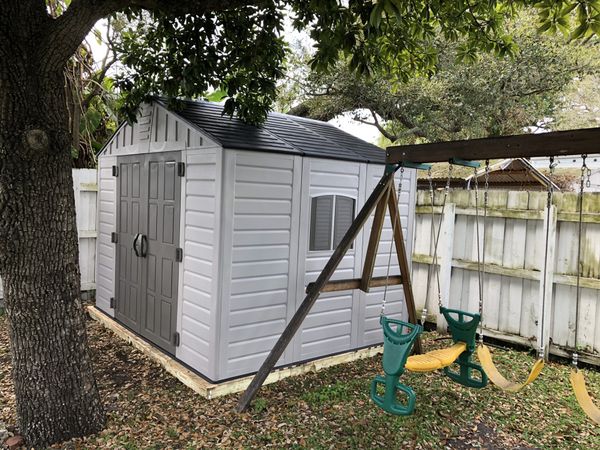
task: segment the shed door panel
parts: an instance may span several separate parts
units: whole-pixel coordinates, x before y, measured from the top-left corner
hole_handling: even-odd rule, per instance
[[[166,154],[150,157],[148,164],[148,249],[145,276],[147,281],[145,290],[146,300],[143,304],[144,325],[142,334],[166,350],[174,352],[173,338],[176,328],[178,273],[176,258],[176,251],[179,241],[180,193],[181,182],[177,174],[177,164],[180,155]]]
[[[119,158],[119,180],[118,237],[117,268],[118,274],[116,318],[161,348],[171,353],[175,353],[174,336],[176,330],[178,274],[176,251],[179,244],[179,232],[181,180],[177,175],[177,164],[180,160],[180,153],[167,153],[155,155],[138,155]],[[134,241],[137,234],[143,235],[145,256],[135,256]],[[142,244],[140,236],[137,247],[140,252]]]
[[[118,197],[119,201],[117,215],[117,257],[116,268],[118,276],[116,289],[117,299],[115,314],[116,318],[135,331],[140,332],[140,305],[142,290],[142,260],[134,255],[133,246],[135,236],[141,232],[141,220],[143,212],[142,179],[142,163],[136,158],[124,157],[119,159]]]

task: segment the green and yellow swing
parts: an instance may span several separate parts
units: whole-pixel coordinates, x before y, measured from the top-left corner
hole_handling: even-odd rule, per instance
[[[447,348],[410,356],[417,338],[423,330],[422,325],[412,324],[385,316],[385,305],[387,286],[384,292],[380,320],[384,337],[384,348],[382,362],[385,376],[376,376],[372,382],[370,395],[373,402],[387,412],[395,415],[404,416],[412,414],[416,404],[416,396],[412,388],[399,382],[399,378],[406,370],[421,373],[444,369],[444,373],[454,381],[464,386],[474,388],[482,388],[486,386],[489,379],[501,389],[512,392],[518,392],[537,378],[544,365],[542,348],[538,359],[524,383],[514,383],[503,377],[494,365],[489,348],[483,344],[481,319],[483,308],[483,278],[485,259],[480,265],[477,168],[479,163],[454,159],[450,163],[442,205],[443,214],[450,187],[452,164],[458,164],[474,167],[477,225],[479,293],[479,313],[473,313],[443,307],[439,277],[439,268],[436,272],[438,295],[438,306],[447,323],[454,344]],[[433,271],[437,266],[437,250],[441,226],[435,232],[434,209],[434,196],[430,165],[404,163],[404,167],[409,167],[428,170],[429,187],[432,210],[432,236],[434,240]],[[486,161],[485,175],[486,185],[484,200],[484,225],[487,212],[489,161]],[[479,347],[476,342],[477,328],[481,326]],[[473,361],[473,353],[477,350],[480,365]],[[406,401],[402,402],[398,400],[398,392],[405,394]],[[459,365],[459,372],[453,371],[450,367],[455,363]],[[401,168],[399,186],[401,190],[403,170]],[[426,308],[420,321],[424,323]],[[428,283],[427,299],[429,295],[430,282]],[[388,278],[390,262],[388,260]],[[383,393],[377,392],[383,387]],[[393,220],[392,227],[397,224]]]
[[[572,367],[570,375],[570,382],[579,405],[587,416],[598,425],[600,425],[600,409],[594,403],[586,387],[584,375],[578,368],[578,361],[579,357],[577,351],[579,311],[581,292],[580,280],[581,276],[581,264],[578,264],[576,291],[576,302],[575,325],[574,335],[575,334],[574,350],[572,354]],[[587,154],[582,155],[583,162],[581,170],[580,185],[578,196],[578,208],[579,212],[578,231],[577,261],[581,261],[582,227],[583,229],[583,207],[584,185],[590,186],[590,182],[591,170],[587,167],[586,162]]]

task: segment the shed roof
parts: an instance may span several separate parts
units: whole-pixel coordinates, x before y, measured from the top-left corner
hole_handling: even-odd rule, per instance
[[[305,156],[352,161],[385,164],[385,150],[366,142],[328,123],[274,112],[269,113],[266,122],[259,127],[246,124],[240,118],[223,115],[223,104],[203,101],[182,100],[182,109],[169,108],[167,99],[157,98],[157,102],[213,138],[225,148],[294,154]]]

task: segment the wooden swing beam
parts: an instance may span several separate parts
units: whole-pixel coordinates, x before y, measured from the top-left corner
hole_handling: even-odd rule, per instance
[[[528,134],[434,143],[398,146],[391,146],[386,149],[386,159],[388,164],[396,164],[404,162],[421,163],[446,162],[453,158],[458,158],[466,160],[481,160],[503,158],[511,158],[544,157],[588,154],[600,152],[600,128],[583,129],[535,134]]]
[[[386,149],[387,168],[385,173],[354,220],[315,282],[308,285],[305,298],[240,399],[236,408],[239,413],[246,409],[302,324],[321,292],[334,291],[359,288],[367,293],[371,287],[402,284],[410,323],[417,323],[415,306],[406,252],[398,208],[398,200],[393,184],[394,173],[402,163],[411,163],[413,168],[418,163],[446,162],[452,159],[473,160],[526,157],[544,157],[593,153],[600,151],[600,128],[585,129],[457,141],[403,146],[391,146]],[[329,281],[341,261],[373,211],[376,210],[366,255],[362,277],[357,279]],[[386,277],[372,277],[386,211],[390,212],[394,233],[393,239],[400,268],[400,276]],[[414,347],[416,353],[421,353],[421,342],[417,340]]]

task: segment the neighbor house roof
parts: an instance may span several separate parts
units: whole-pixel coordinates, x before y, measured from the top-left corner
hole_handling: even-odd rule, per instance
[[[551,180],[539,170],[532,166],[530,162],[524,158],[509,158],[502,160],[494,160],[490,161],[489,183],[496,188],[503,187],[514,188],[518,186],[525,188],[546,188]],[[454,165],[452,170],[451,185],[454,187],[459,186],[468,188],[475,178],[475,173],[473,168]],[[431,173],[433,182],[437,186],[446,182],[448,175],[449,163],[433,163]],[[485,180],[485,161],[479,161],[480,167],[477,171],[477,181],[481,186]],[[421,188],[427,187],[428,173],[423,171],[418,173],[418,183]],[[552,182],[554,189],[560,189],[556,183]]]
[[[167,99],[157,97],[156,101],[181,117],[219,143],[225,148],[294,154],[305,156],[343,160],[385,164],[385,150],[366,142],[328,123],[279,113],[269,113],[266,122],[260,127],[249,125],[234,116],[223,115],[223,105],[214,102],[185,100],[181,102],[182,109],[169,108]]]

